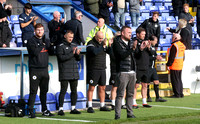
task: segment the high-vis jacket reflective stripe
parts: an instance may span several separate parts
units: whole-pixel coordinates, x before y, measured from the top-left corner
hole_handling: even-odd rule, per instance
[[[184,44],[182,42],[178,41],[178,42],[173,43],[169,49],[168,50],[168,55],[170,55],[170,50],[173,44],[175,46],[177,51],[176,52],[176,56],[175,56],[173,64],[170,66],[169,67],[170,70],[182,70],[183,66],[184,54],[184,52],[186,48]]]

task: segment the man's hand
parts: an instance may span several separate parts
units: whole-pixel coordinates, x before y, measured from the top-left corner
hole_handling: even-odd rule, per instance
[[[148,41],[143,41],[140,47],[140,50],[142,51],[145,50],[143,49],[147,47],[147,43],[146,42]]]
[[[33,19],[33,21],[36,21],[38,18],[38,16],[34,16]]]
[[[157,55],[156,58],[158,60],[162,60],[162,56],[161,55]]]
[[[169,30],[172,28],[168,27],[165,29]]]
[[[65,19],[63,17],[61,20],[61,23],[64,23]]]
[[[105,49],[106,45],[107,39],[106,37],[103,41],[103,46]]]
[[[74,47],[73,50],[73,54],[75,54],[77,49],[77,47]]]
[[[12,9],[12,5],[10,4],[9,4],[5,6],[6,11],[7,9],[11,10]]]
[[[113,38],[110,38],[109,41],[109,46],[110,48],[113,42]]]
[[[194,22],[194,18],[190,19],[189,23],[193,23]]]
[[[79,55],[81,51],[81,48],[80,48],[76,50],[76,54]]]
[[[137,47],[137,41],[136,39],[133,43],[133,47],[132,45],[134,51]]]
[[[5,44],[2,45],[3,49],[4,48],[8,46]]]
[[[146,43],[148,48],[150,49],[151,45],[151,41],[149,39],[147,43]]]

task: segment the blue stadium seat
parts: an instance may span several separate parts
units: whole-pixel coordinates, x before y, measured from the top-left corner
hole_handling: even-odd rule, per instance
[[[157,11],[157,13],[158,11],[160,16],[161,14],[158,9],[158,6],[151,6],[149,7],[150,15],[151,17],[153,14],[153,12]]]
[[[19,98],[20,100],[20,95],[15,95],[17,96],[9,96],[8,99],[8,105],[10,102],[10,100],[15,100],[15,103],[18,103]]]
[[[176,19],[172,16],[170,16],[166,18],[166,20],[168,24],[169,27],[176,27],[177,23]]]
[[[192,32],[193,30],[192,34],[192,38],[196,38],[197,31],[197,27],[193,26],[195,27],[192,27]]]
[[[22,38],[20,37],[15,38],[17,39],[17,47],[23,47],[22,40]]]
[[[139,19],[139,24],[143,23],[144,22],[146,18],[142,16],[140,16]]]
[[[155,7],[156,6],[163,6],[163,0],[154,0]]]
[[[158,19],[160,24],[161,29],[159,30],[161,30],[161,34],[164,34],[164,30],[165,30],[167,26],[167,22],[165,18],[166,17],[161,16],[160,15]]]
[[[165,17],[169,16],[169,11],[166,6],[160,6],[158,7],[160,14],[161,12],[161,15]]]
[[[115,20],[114,15],[113,13],[110,13],[109,22],[110,25],[114,25]]]
[[[132,26],[131,19],[131,17],[129,16],[125,16],[125,24],[130,27]]]
[[[76,108],[78,109],[82,109],[86,108],[86,103],[87,99],[86,98],[81,91],[78,91],[77,94],[77,99]]]
[[[172,0],[164,0],[164,6],[168,6],[166,7],[171,6],[172,6]]]
[[[143,0],[143,1],[146,7],[147,6],[152,6],[153,4],[153,0]]]
[[[34,107],[36,110],[36,112],[41,112],[41,104],[39,96],[36,94],[35,103],[34,102]],[[26,94],[24,97],[25,102],[28,103],[29,95],[30,94]]]
[[[149,18],[150,14],[149,16],[149,7],[145,6],[140,6],[140,10],[141,16],[148,18]]]
[[[12,19],[10,19],[12,23],[17,23],[18,25],[19,21],[19,15],[11,15],[10,18]]]
[[[47,93],[47,100],[46,98],[47,102],[46,100],[47,108],[47,109],[51,111],[55,111],[56,109],[56,101],[55,96],[51,93]]]
[[[14,27],[13,32],[16,38],[17,37],[21,37],[22,33],[21,29],[20,28],[20,24],[14,24]]]
[[[71,102],[70,95],[66,92],[64,99],[63,110],[70,110],[71,108]],[[55,95],[57,107],[59,107],[59,96],[60,92],[57,92]]]

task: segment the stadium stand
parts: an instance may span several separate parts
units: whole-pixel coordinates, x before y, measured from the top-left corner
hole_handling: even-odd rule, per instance
[[[71,101],[69,93],[66,92],[64,99],[63,110],[70,110],[71,108]],[[55,95],[57,108],[59,108],[59,96],[60,92],[57,92]]]

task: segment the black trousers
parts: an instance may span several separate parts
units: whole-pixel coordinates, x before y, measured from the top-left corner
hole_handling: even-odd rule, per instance
[[[40,88],[40,99],[42,107],[42,111],[43,111],[47,110],[46,101],[46,95],[48,91],[49,81],[49,79],[48,68],[44,69],[29,69],[30,86],[30,91],[28,103],[29,107],[29,109],[33,109],[36,96],[38,88],[39,85]]]
[[[75,106],[77,101],[77,88],[78,80],[64,80],[66,81],[61,81],[61,88],[59,98],[59,107],[63,107],[64,99],[68,86],[68,82],[69,82],[71,91],[71,97],[70,95],[71,99],[71,106]]]
[[[170,75],[173,91],[175,96],[179,97],[183,97],[183,86],[182,82],[181,77],[182,70],[170,70]]]

